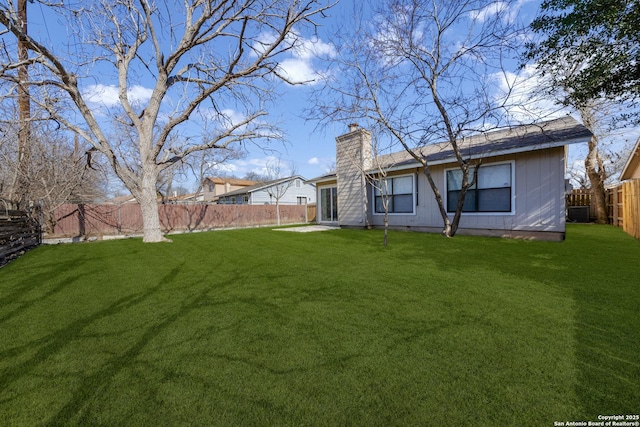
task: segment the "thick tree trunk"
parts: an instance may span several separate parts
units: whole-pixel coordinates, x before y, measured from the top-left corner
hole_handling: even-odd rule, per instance
[[[598,150],[598,141],[595,135],[589,143],[589,152],[585,160],[585,168],[591,185],[591,189],[596,216],[596,223],[601,224],[606,224],[608,221],[608,212],[606,200],[606,191],[604,185],[605,175],[603,162]]]
[[[588,153],[585,159],[585,169],[590,182],[593,201],[596,213],[596,223],[605,224],[608,222],[608,211],[606,201],[606,191],[604,187],[606,178],[606,174],[603,161],[599,153],[599,140],[597,134],[597,126],[596,109],[593,103],[586,103],[588,104],[576,106],[579,112],[584,125],[594,134],[588,144]]]
[[[141,207],[143,226],[143,242],[166,242],[171,240],[165,238],[162,232],[159,216],[157,201],[156,183],[157,179],[152,173],[143,174],[140,190],[136,197]]]

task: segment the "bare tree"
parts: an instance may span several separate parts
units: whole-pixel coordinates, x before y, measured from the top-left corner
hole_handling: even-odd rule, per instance
[[[504,105],[497,104],[494,95],[496,80],[492,76],[505,72],[503,65],[505,53],[514,48],[510,43],[517,42],[520,28],[515,21],[516,2],[500,2],[476,0],[385,0],[370,17],[363,9],[353,14],[360,19],[349,34],[336,34],[335,41],[341,56],[331,63],[339,68],[340,80],[329,80],[317,97],[312,116],[326,122],[337,120],[359,121],[379,135],[387,135],[420,163],[435,197],[443,222],[443,235],[450,237],[456,233],[462,212],[466,193],[475,183],[480,161],[464,155],[461,149],[462,140],[471,133],[482,132],[501,126],[501,113]],[[454,216],[449,218],[440,190],[433,180],[427,155],[433,144],[446,141],[446,149],[452,151],[461,174],[461,186]]]
[[[19,147],[14,144],[18,122],[2,123],[2,131],[0,135],[0,162],[3,166],[0,170],[0,196],[5,195],[7,199],[16,194],[21,194],[29,200],[39,205],[42,211],[44,229],[52,229],[55,225],[56,219],[52,213],[63,203],[93,201],[104,196],[102,185],[104,179],[103,166],[98,159],[88,160],[89,155],[83,147],[67,133],[56,128],[53,123],[39,122],[30,130],[28,142],[30,155],[27,160],[19,161]],[[12,185],[20,185],[19,189],[13,189]],[[17,173],[18,179],[14,179]]]
[[[371,170],[365,172],[365,176],[372,189],[373,195],[373,199],[374,213],[379,205],[383,212],[383,246],[388,246],[389,213],[390,205],[390,192],[388,174],[389,170],[395,166],[395,161],[389,161],[389,157],[383,157],[383,153],[389,149],[382,146],[382,141],[375,135],[373,135],[372,147],[373,153],[371,161]]]
[[[242,179],[259,182],[264,182],[269,180],[269,178],[263,174],[260,173],[255,171],[248,171],[242,178]]]
[[[296,174],[296,170],[294,166],[291,167],[288,177],[283,177],[282,165],[281,158],[274,161],[269,161],[266,165],[266,174],[265,178],[269,181],[273,183],[273,185],[269,185],[265,190],[272,200],[275,201],[277,226],[280,226],[280,201],[285,195],[290,188],[294,185],[295,179],[283,179],[290,177],[293,178]]]
[[[281,134],[263,120],[267,102],[275,95],[274,86],[277,80],[288,80],[279,70],[278,55],[299,45],[298,25],[311,25],[331,5],[322,5],[316,0],[291,0],[275,2],[271,0],[156,2],[145,0],[99,0],[75,3],[41,3],[49,15],[65,25],[64,30],[69,32],[69,44],[37,39],[24,31],[16,14],[13,0],[0,5],[0,24],[30,52],[27,59],[14,58],[11,49],[1,50],[0,78],[18,83],[17,71],[26,63],[31,68],[26,86],[47,88],[47,96],[32,100],[46,110],[52,119],[73,130],[103,155],[116,174],[140,204],[143,216],[144,242],[163,241],[157,206],[156,186],[160,172],[194,153],[212,149],[224,149],[238,143],[276,138]],[[188,123],[194,118],[217,124],[216,131],[206,142],[192,136]],[[78,117],[60,114],[59,105],[69,103],[80,113]],[[126,138],[118,138],[119,133],[110,134],[114,121],[129,129]],[[113,88],[116,96],[108,103],[104,101]],[[98,114],[95,102],[100,99],[104,105]],[[115,79],[116,85],[102,84],[109,78]]]

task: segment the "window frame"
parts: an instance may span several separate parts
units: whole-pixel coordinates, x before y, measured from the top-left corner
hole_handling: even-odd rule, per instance
[[[388,215],[392,216],[407,215],[417,215],[416,202],[416,173],[410,173],[408,174],[403,174],[372,178],[376,182],[371,184],[372,204],[372,213],[377,216],[381,216],[385,214],[384,210],[378,212],[376,209],[376,200],[378,196],[375,193],[379,191],[376,183],[382,179],[391,180],[398,178],[402,178],[411,177],[411,192],[398,194],[399,195],[404,195],[411,194],[411,202],[412,210],[409,212],[397,212],[389,211]],[[394,197],[394,194],[390,192],[390,196]]]
[[[484,168],[509,164],[511,169],[510,198],[510,211],[462,211],[462,215],[480,216],[504,216],[515,215],[516,211],[516,198],[515,194],[516,188],[515,160],[510,160],[508,161],[495,162],[480,165],[480,172]],[[461,171],[457,166],[452,168],[446,168],[444,172],[444,203],[447,214],[454,214],[456,210],[450,211],[449,208],[449,199],[448,176],[448,171]],[[476,182],[475,188],[467,190],[467,195],[470,191],[474,191],[478,190]],[[470,171],[470,177],[473,173],[473,167]]]

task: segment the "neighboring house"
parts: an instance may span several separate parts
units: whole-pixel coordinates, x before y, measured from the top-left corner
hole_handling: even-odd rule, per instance
[[[174,203],[189,202],[193,202],[202,201],[198,199],[200,195],[196,193],[182,194],[178,194],[174,191],[173,195],[164,198],[164,203]]]
[[[558,119],[533,125],[519,126],[469,137],[459,142],[462,155],[468,159],[482,159],[476,186],[468,191],[458,233],[467,234],[562,240],[565,232],[565,175],[567,144],[588,142],[593,134],[571,117]],[[372,159],[371,133],[355,125],[350,125],[349,132],[336,138],[336,173],[309,180],[317,186],[318,222],[346,227],[382,226],[384,214],[379,191],[372,189],[371,183],[381,169],[385,171],[389,190],[389,226],[396,229],[441,232],[444,224],[423,167],[408,152],[402,151]],[[460,186],[461,174],[449,144],[444,143],[426,146],[417,151],[427,158],[432,177],[443,198],[448,214],[453,218]]]
[[[247,180],[232,178],[209,177],[204,180],[203,184],[201,201],[216,201],[219,195],[258,184],[256,181]]]
[[[292,204],[305,205],[309,203],[315,203],[316,199],[315,185],[307,183],[302,176],[297,175],[256,184],[223,194],[218,197],[218,204],[249,204],[253,205],[272,204]]]
[[[631,152],[622,172],[620,177],[620,181],[624,181],[632,179],[640,179],[640,138],[638,138],[634,147]]]
[[[137,201],[133,195],[129,194],[129,195],[118,196],[113,198],[107,202],[116,204],[135,203],[137,203]]]

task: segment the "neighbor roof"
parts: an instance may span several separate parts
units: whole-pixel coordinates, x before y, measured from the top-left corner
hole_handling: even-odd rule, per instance
[[[250,193],[279,184],[285,182],[295,179],[299,179],[305,183],[306,179],[299,175],[289,177],[276,179],[271,181],[263,182],[225,193],[221,194],[219,197],[235,196],[238,195]]]
[[[207,177],[204,181],[210,181],[215,184],[225,184],[227,183],[231,185],[249,186],[258,183],[255,181],[242,179],[232,178],[211,177]]]
[[[334,180],[336,179],[336,174],[337,173],[333,172],[332,173],[328,173],[324,175],[306,181],[307,183],[314,184],[318,182],[324,182]]]

